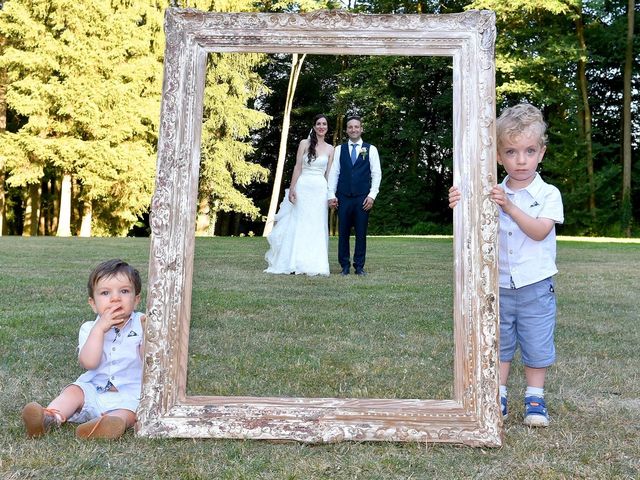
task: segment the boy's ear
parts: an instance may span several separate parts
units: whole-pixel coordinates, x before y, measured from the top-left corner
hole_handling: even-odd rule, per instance
[[[543,145],[541,149],[540,157],[539,162],[540,163],[543,159],[546,152],[547,146],[545,145]]]
[[[135,307],[137,307],[141,299],[141,294],[137,294],[135,297]]]
[[[88,298],[88,303],[91,307],[94,313],[98,314],[95,302],[93,298],[91,297]]]

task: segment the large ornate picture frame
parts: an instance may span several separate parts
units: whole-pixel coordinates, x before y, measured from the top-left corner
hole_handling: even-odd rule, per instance
[[[138,412],[137,435],[152,437],[200,437],[293,440],[304,442],[367,441],[371,440],[461,443],[476,446],[501,446],[502,422],[498,401],[498,297],[496,255],[497,211],[487,194],[496,180],[494,47],[496,19],[491,11],[474,11],[444,15],[365,15],[334,11],[320,11],[308,14],[232,13],[208,13],[187,9],[168,9],[165,16],[166,50],[156,184],[150,221],[152,226],[142,398]],[[461,203],[454,210],[454,263],[455,279],[453,325],[455,348],[453,398],[445,400],[415,399],[299,398],[186,396],[186,386],[202,117],[206,61],[208,52],[306,53],[312,54],[448,56],[452,58],[454,99],[453,118],[454,183],[463,193]]]

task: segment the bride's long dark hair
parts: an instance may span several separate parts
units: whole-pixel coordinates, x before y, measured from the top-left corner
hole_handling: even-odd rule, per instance
[[[317,154],[316,152],[316,148],[318,141],[318,139],[314,128],[318,120],[325,117],[325,120],[328,120],[325,114],[318,114],[313,118],[313,122],[310,134],[309,135],[309,143],[307,152],[308,162],[309,163],[315,159]]]

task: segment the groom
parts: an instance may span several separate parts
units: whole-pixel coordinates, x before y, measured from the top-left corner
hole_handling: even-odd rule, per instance
[[[350,237],[352,226],[355,231],[355,248],[353,258],[353,264],[356,275],[367,275],[364,269],[366,252],[366,239],[369,214],[379,190],[381,179],[381,169],[379,155],[376,147],[363,141],[361,135],[363,131],[361,118],[357,116],[347,117],[346,132],[350,140],[334,150],[334,157],[328,179],[328,200],[330,208],[338,208],[339,235],[338,258],[342,268],[341,275],[348,275],[350,271]]]

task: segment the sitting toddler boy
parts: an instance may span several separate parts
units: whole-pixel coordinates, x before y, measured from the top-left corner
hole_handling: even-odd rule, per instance
[[[59,426],[66,421],[80,423],[75,434],[80,438],[102,438],[113,439],[122,436],[127,429],[135,424],[141,388],[142,371],[143,326],[146,316],[134,311],[140,301],[141,283],[139,272],[122,260],[115,259],[100,263],[90,275],[88,283],[89,303],[97,317],[94,321],[85,322],[80,328],[79,337],[78,357],[80,365],[88,370],[73,383],[69,385],[45,408],[36,402],[29,403],[21,410],[28,437],[40,437],[53,426]]]

